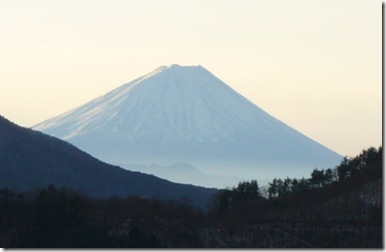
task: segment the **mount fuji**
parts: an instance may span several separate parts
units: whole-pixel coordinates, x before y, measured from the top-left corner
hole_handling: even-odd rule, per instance
[[[35,129],[70,142],[81,149],[106,162],[123,165],[130,169],[147,170],[156,175],[178,182],[198,184],[206,186],[223,186],[231,181],[254,179],[265,181],[281,177],[295,177],[308,176],[314,168],[328,168],[336,165],[343,159],[340,155],[274,118],[231,88],[211,73],[201,66],[186,66],[172,65],[161,67],[150,73],[121,86],[108,93],[66,113],[47,120],[33,127]],[[189,176],[175,176],[180,167],[189,167]]]

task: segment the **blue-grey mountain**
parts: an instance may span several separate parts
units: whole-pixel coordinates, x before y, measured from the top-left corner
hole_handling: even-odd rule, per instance
[[[117,164],[124,164],[131,168],[136,167],[153,166],[152,173],[157,174],[155,166],[179,168],[176,164],[185,164],[198,170],[202,176],[219,176],[211,182],[204,182],[208,186],[218,186],[222,179],[229,181],[230,178],[242,180],[247,179],[269,180],[275,177],[293,177],[308,176],[312,169],[333,167],[342,160],[340,155],[297,131],[270,115],[238,93],[201,66],[192,66],[184,67],[177,65],[161,67],[150,73],[121,86],[110,92],[66,113],[45,121],[33,128],[68,141],[105,162]],[[190,177],[180,177],[179,182],[202,184],[203,179],[198,178],[193,182]],[[175,176],[169,176],[163,172],[165,178],[176,180]]]

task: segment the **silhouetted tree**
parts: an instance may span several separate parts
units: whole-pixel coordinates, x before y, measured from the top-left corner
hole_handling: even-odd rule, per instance
[[[274,198],[278,196],[278,179],[274,178],[272,182],[270,184],[269,182],[268,195],[269,199],[270,199]]]
[[[256,180],[252,180],[249,182],[240,182],[236,188],[231,191],[234,193],[234,197],[236,200],[239,199],[243,201],[249,201],[254,200],[261,196],[258,183]]]
[[[344,157],[344,158],[340,164],[337,168],[338,178],[339,181],[343,181],[349,178],[351,173],[351,168],[350,159],[349,161],[348,157]]]
[[[318,188],[322,186],[325,180],[325,177],[324,170],[320,170],[314,169],[311,174],[311,178],[310,181],[313,186]]]

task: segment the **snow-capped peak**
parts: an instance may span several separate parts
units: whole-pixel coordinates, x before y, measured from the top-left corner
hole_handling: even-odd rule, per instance
[[[131,81],[92,101],[71,111],[37,125],[34,128],[69,141],[103,160],[118,163],[170,165],[177,162],[192,164],[200,168],[205,167],[205,172],[234,176],[244,175],[248,177],[278,173],[274,168],[295,166],[312,168],[338,163],[341,157],[337,154],[305,136],[271,116],[239,94],[211,73],[201,66],[182,66],[174,64],[160,67],[150,73]],[[268,171],[264,171],[268,167],[273,167]],[[293,175],[286,170],[286,175]]]

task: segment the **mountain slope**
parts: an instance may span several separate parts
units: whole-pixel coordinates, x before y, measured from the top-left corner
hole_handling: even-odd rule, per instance
[[[182,67],[178,65],[167,67],[161,67],[146,75],[130,82],[86,104],[66,113],[36,125],[35,129],[66,140],[107,162],[116,163],[149,165],[154,164],[166,166],[176,163],[186,163],[198,168],[203,172],[225,176],[237,176],[267,179],[283,176],[307,176],[310,170],[316,167],[327,167],[336,165],[341,160],[341,156],[277,120],[236,92],[208,71],[202,67]]]
[[[0,116],[0,173],[0,188],[7,187],[16,190],[23,191],[53,184],[59,187],[65,187],[80,191],[89,195],[99,197],[137,195],[145,197],[157,197],[174,200],[190,198],[197,205],[205,205],[215,190],[186,185],[172,183],[152,176],[125,170],[121,168],[103,163],[68,143],[33,130],[20,127]]]

